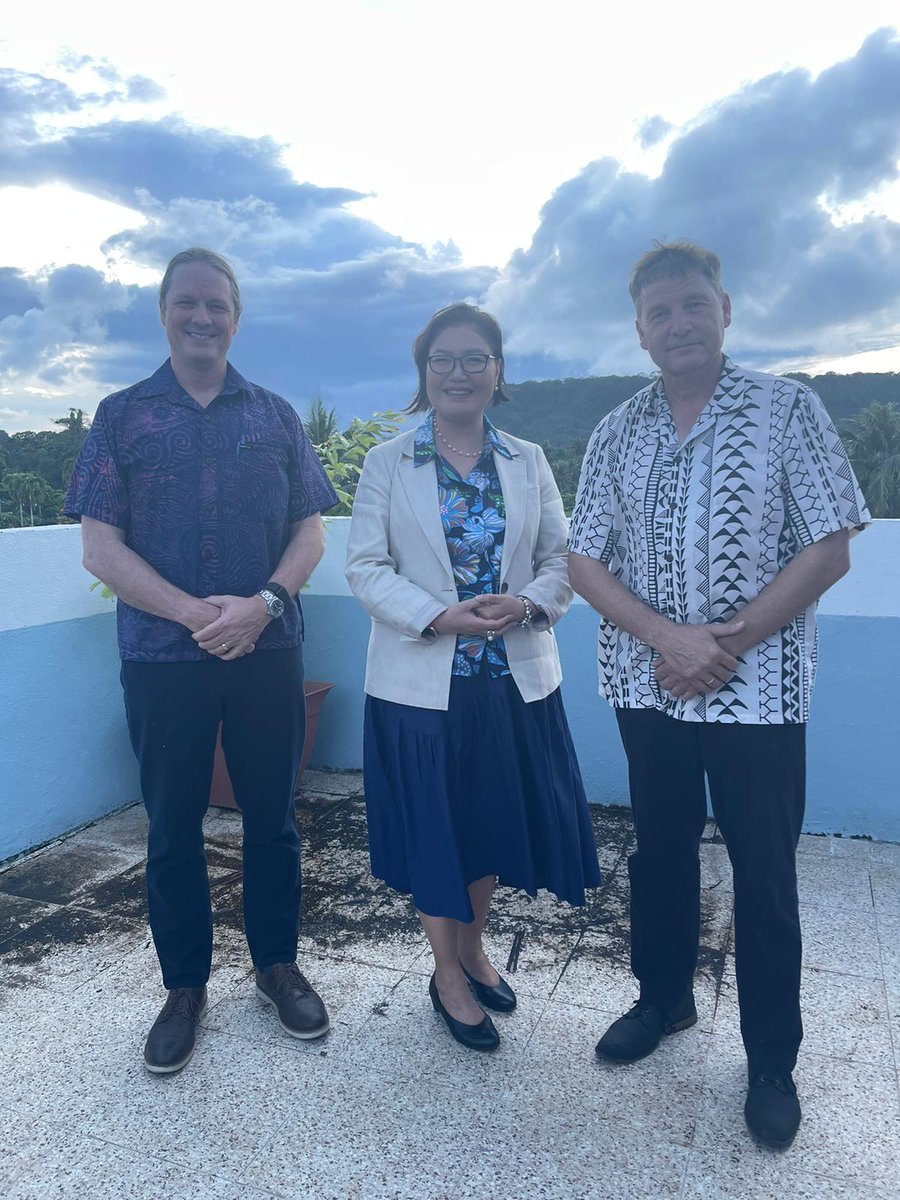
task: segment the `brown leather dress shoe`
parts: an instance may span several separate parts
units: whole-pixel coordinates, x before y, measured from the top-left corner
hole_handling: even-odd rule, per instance
[[[264,972],[256,968],[255,975],[257,996],[276,1008],[281,1026],[288,1034],[301,1039],[315,1039],[327,1033],[330,1028],[329,1016],[322,1000],[303,975],[295,962],[290,964],[276,964]]]
[[[171,989],[165,1003],[147,1037],[144,1050],[144,1064],[147,1070],[155,1074],[165,1074],[177,1072],[187,1064],[194,1052],[197,1026],[207,1007],[207,988],[203,986]]]

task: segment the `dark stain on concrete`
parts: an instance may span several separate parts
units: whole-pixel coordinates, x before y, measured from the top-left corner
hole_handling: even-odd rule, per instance
[[[54,910],[50,905],[15,895],[0,893],[0,945],[6,943],[50,914]]]
[[[99,912],[71,905],[58,909],[0,947],[0,958],[3,962],[5,972],[7,968],[14,974],[17,969],[36,965],[61,949],[120,940],[135,942],[143,927],[114,911]]]
[[[303,845],[303,935],[328,952],[364,960],[387,942],[422,944],[423,936],[409,897],[397,895],[371,876],[363,800],[358,795],[306,797],[297,817]],[[7,987],[33,976],[32,968],[60,948],[145,935],[146,897],[143,863],[109,876],[116,855],[106,850],[62,845],[51,853],[24,860],[0,877],[0,898],[13,922],[16,906],[56,897],[64,906],[15,933],[7,925],[7,940],[0,939]],[[513,889],[499,888],[487,929],[512,951],[517,949],[520,969],[534,963],[559,963],[560,978],[575,956],[627,965],[629,957],[627,854],[634,848],[630,810],[594,807],[590,813],[605,869],[603,886],[589,891],[584,908],[576,909],[543,893],[534,899]],[[244,952],[239,820],[235,818],[233,831],[230,822],[215,822],[205,843],[218,944]],[[704,929],[699,968],[720,981],[724,962],[725,935],[713,932],[728,927],[721,914],[728,895],[708,889],[702,893]],[[77,904],[65,903],[66,898],[78,894]]]
[[[0,875],[0,892],[58,904],[68,904],[94,880],[109,874],[121,865],[121,855],[102,847],[80,845],[69,847],[64,843],[34,857],[22,860]]]

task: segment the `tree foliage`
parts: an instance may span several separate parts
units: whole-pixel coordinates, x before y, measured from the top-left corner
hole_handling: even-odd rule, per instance
[[[398,432],[402,418],[401,414],[390,410],[374,414],[366,420],[355,417],[344,431],[335,430],[320,444],[313,443],[325,471],[340,500],[340,504],[329,511],[330,516],[349,515],[366,452],[373,446],[385,440]]]
[[[314,446],[321,446],[338,431],[338,421],[335,409],[326,407],[321,397],[317,396],[310,402],[305,413],[302,418],[302,422],[307,435]]]
[[[861,488],[866,498],[871,515],[876,518],[900,518],[900,407],[890,403],[882,403],[875,401],[842,425],[842,435]]]

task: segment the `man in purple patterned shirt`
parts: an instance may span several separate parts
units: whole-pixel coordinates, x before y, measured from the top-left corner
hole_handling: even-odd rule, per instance
[[[147,1038],[143,1061],[152,1073],[171,1073],[184,1067],[194,1051],[196,1027],[206,1007],[212,951],[212,916],[202,830],[218,729],[243,822],[244,916],[259,997],[275,1006],[283,1029],[300,1038],[318,1038],[330,1029],[326,1007],[296,966],[300,897],[300,855],[292,792],[305,737],[301,611],[296,597],[323,553],[322,513],[338,501],[291,404],[242,378],[226,360],[242,312],[238,283],[228,262],[213,251],[194,248],[174,255],[160,285],[159,306],[172,356],[152,377],[103,399],[74,468],[66,499],[66,513],[82,520],[85,567],[115,591],[126,715],[149,819],[147,878],[150,923],[168,997]]]

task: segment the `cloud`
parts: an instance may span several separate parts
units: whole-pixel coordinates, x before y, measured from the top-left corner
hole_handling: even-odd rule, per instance
[[[0,268],[0,322],[8,316],[15,315],[20,316],[39,303],[38,293],[33,283],[20,271],[10,268]]]
[[[887,342],[900,336],[896,313],[900,299],[900,225],[884,217],[868,216],[854,223],[834,224],[824,206],[863,200],[874,191],[897,180],[900,151],[900,41],[886,29],[869,37],[856,55],[813,78],[804,70],[783,71],[744,87],[703,114],[672,142],[661,174],[655,179],[623,171],[613,159],[600,159],[558,188],[542,212],[540,226],[529,249],[515,254],[504,277],[491,288],[487,300],[515,331],[514,348],[551,355],[564,365],[604,371],[641,369],[648,362],[637,347],[626,286],[631,265],[653,241],[688,237],[716,250],[723,259],[723,278],[736,307],[728,345],[750,365],[852,352],[860,347],[860,332]]]
[[[30,141],[21,142],[0,170],[0,183],[62,182],[83,191],[126,204],[141,213],[143,224],[110,237],[102,246],[110,262],[136,264],[160,274],[172,253],[189,245],[209,245],[231,258],[243,287],[244,314],[234,352],[238,368],[302,406],[320,392],[346,416],[404,403],[415,384],[409,349],[413,338],[434,310],[455,299],[479,297],[498,275],[494,268],[464,268],[452,243],[428,249],[394,236],[347,208],[362,193],[298,182],[282,162],[280,147],[268,138],[253,139],[195,126],[174,117],[154,122],[118,118],[44,137],[34,122]],[[45,422],[59,406],[58,392],[70,378],[73,402],[93,410],[106,384],[116,388],[153,370],[168,352],[158,320],[155,287],[118,286],[88,268],[68,267],[22,285],[31,288],[29,308],[22,312],[24,292],[0,328],[5,381],[49,392],[41,407]],[[20,108],[26,107],[20,89],[36,93],[27,111],[40,117],[40,89],[31,81],[11,80]],[[79,101],[70,90],[46,89],[46,100],[56,108],[77,109]],[[69,61],[70,69],[97,68],[93,59]],[[110,69],[107,80],[118,87],[120,79]]]
[[[641,122],[638,132],[639,145],[644,149],[648,149],[656,145],[664,139],[674,127],[671,123],[660,115],[654,115]]]
[[[154,121],[128,107],[157,98],[156,85],[122,75],[106,60],[73,57],[65,64],[72,80],[89,77],[90,92],[35,75],[0,71],[0,113],[6,118],[0,184],[61,183],[138,211],[143,223],[110,237],[102,246],[111,264],[159,274],[172,253],[190,244],[210,245],[235,262],[246,306],[233,356],[238,369],[303,406],[318,393],[344,417],[403,404],[414,387],[410,342],[434,310],[456,299],[471,299],[498,313],[505,326],[510,379],[645,370],[650,364],[636,344],[626,286],[631,265],[654,238],[691,237],[719,251],[737,314],[728,347],[751,366],[841,354],[899,340],[900,224],[875,214],[837,225],[825,207],[858,203],[896,178],[900,146],[900,43],[884,30],[867,39],[857,55],[812,78],[805,71],[784,71],[743,87],[673,136],[662,115],[645,120],[638,137],[648,146],[670,137],[662,173],[653,180],[602,157],[557,188],[545,206],[532,245],[515,253],[505,271],[463,265],[453,244],[426,248],[389,233],[352,211],[360,191],[299,182],[285,165],[277,142],[199,127],[173,115]],[[72,263],[35,276],[0,268],[0,390],[10,412],[28,411],[18,428],[46,425],[70,404],[92,411],[103,394],[150,373],[167,354],[152,284],[126,286],[99,272]],[[103,105],[112,95],[120,104],[111,120]]]

